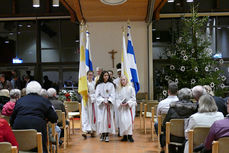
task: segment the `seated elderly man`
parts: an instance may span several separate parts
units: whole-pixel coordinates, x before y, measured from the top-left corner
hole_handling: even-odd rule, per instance
[[[12,89],[10,92],[10,101],[6,103],[3,107],[2,111],[2,115],[9,116],[11,116],[13,112],[15,105],[16,101],[21,97],[21,91],[18,89]]]
[[[192,92],[190,89],[186,88],[182,88],[182,89],[178,91],[178,95],[179,101],[175,102],[173,102],[170,104],[170,108],[163,122],[163,126],[162,129],[164,132],[164,134],[161,135],[161,145],[162,149],[165,145],[165,133],[166,122],[168,122],[172,119],[182,119],[189,118],[192,114],[196,113],[197,107],[197,105],[190,100],[192,96]],[[176,146],[172,145],[169,145],[169,152],[176,153],[183,153],[184,149],[184,146],[181,146],[176,149]],[[185,140],[185,138],[180,137],[176,137],[172,135],[171,136],[171,140],[175,142],[178,142],[183,143]]]
[[[36,81],[32,81],[27,85],[26,89],[26,93],[27,95],[21,98],[16,102],[13,114],[12,114],[10,122],[14,130],[15,129],[36,129],[37,131],[42,133],[42,137],[43,151],[45,153],[47,153],[47,144],[46,146],[47,138],[47,132],[46,125],[47,121],[49,121],[53,123],[57,122],[58,117],[55,111],[52,106],[51,102],[47,99],[39,95],[41,90],[42,89],[40,84]]]
[[[56,98],[57,93],[55,89],[54,88],[50,88],[47,90],[48,96],[48,98],[56,110],[60,110],[66,114],[65,106],[64,106],[63,102],[62,102]]]

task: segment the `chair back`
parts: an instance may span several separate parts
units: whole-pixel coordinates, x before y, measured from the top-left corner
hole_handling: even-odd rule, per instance
[[[77,101],[65,101],[64,104],[67,108],[68,112],[74,112],[79,111],[79,102]]]
[[[147,100],[148,98],[148,93],[146,92],[138,92],[136,96],[136,99],[138,102],[143,100]]]
[[[184,119],[172,119],[170,120],[171,124],[170,129],[170,134],[171,134],[178,137],[184,137]]]
[[[205,140],[209,132],[210,128],[211,127],[195,127],[193,131],[193,148],[194,148],[202,143],[204,143]]]
[[[38,148],[38,153],[41,152],[42,152],[42,142],[41,133],[36,133],[38,132],[34,129],[28,129],[24,130],[13,130],[13,132],[17,141],[19,146],[19,150],[22,151],[29,151],[35,148]]]
[[[225,153],[229,152],[229,144],[228,146],[229,142],[229,137],[225,137],[221,138],[218,140],[219,144],[218,149],[218,153]]]
[[[56,122],[61,123],[62,123],[62,111],[60,110],[56,110],[56,113],[58,117],[58,121]]]
[[[156,100],[146,100],[145,102],[147,105],[147,112],[151,112],[151,108],[156,106],[157,104],[158,106],[158,101]]]
[[[11,153],[11,145],[12,147],[11,143],[7,142],[0,142],[0,147],[1,153]]]

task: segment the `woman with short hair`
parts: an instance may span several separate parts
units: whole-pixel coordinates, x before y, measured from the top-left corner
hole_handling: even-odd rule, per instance
[[[42,137],[43,151],[45,153],[47,153],[47,144],[46,146],[47,138],[47,134],[46,123],[49,121],[53,123],[57,122],[58,117],[55,111],[52,106],[51,102],[47,99],[39,95],[42,89],[40,84],[36,81],[32,81],[27,85],[26,89],[26,93],[27,95],[21,98],[16,102],[15,106],[14,111],[11,117],[11,122],[10,122],[14,130],[15,129],[36,129],[37,131],[42,133]]]
[[[18,89],[12,89],[10,92],[10,101],[6,103],[3,107],[2,111],[2,115],[9,116],[11,116],[13,112],[15,105],[16,101],[21,97],[21,91]]]
[[[202,96],[201,96],[199,100],[199,105],[198,112],[190,116],[188,124],[186,129],[185,130],[185,136],[187,140],[187,137],[189,130],[193,129],[196,127],[211,127],[211,126],[215,121],[220,120],[224,118],[224,116],[221,112],[217,112],[218,109],[216,104],[212,96],[211,96],[207,94]],[[185,145],[184,153],[188,153],[188,146],[189,142],[187,141]]]

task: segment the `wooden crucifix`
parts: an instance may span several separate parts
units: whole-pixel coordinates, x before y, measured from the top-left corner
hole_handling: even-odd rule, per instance
[[[111,54],[112,61],[112,65],[114,69],[114,62],[115,56],[114,55],[118,52],[114,50],[111,51],[107,53]]]

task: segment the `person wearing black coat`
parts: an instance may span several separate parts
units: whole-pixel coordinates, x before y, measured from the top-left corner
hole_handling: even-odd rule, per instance
[[[162,149],[165,145],[165,136],[166,122],[168,122],[172,119],[184,119],[189,118],[192,114],[196,113],[197,108],[197,104],[190,101],[191,95],[192,97],[192,92],[190,89],[186,88],[182,88],[182,89],[178,91],[178,95],[179,101],[175,102],[173,102],[170,104],[170,108],[163,122],[162,129],[162,131],[165,133],[160,136],[161,144]],[[178,151],[173,145],[169,145],[169,152],[176,153],[176,152],[181,153],[183,153],[184,149],[184,146],[178,147]],[[177,142],[182,143],[185,141],[185,138],[178,137],[171,135],[170,137],[173,142]]]
[[[55,123],[57,122],[58,117],[51,103],[48,99],[44,98],[41,96],[39,94],[41,90],[42,89],[40,84],[36,81],[32,81],[27,85],[26,89],[26,93],[27,95],[21,98],[16,102],[15,106],[14,111],[11,117],[10,123],[14,130],[15,129],[36,129],[37,131],[42,133],[43,153],[47,153],[47,149],[46,145],[47,139],[47,132],[46,125],[48,121]]]

